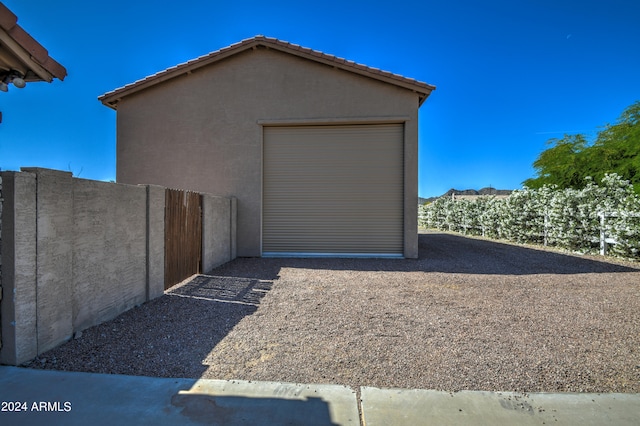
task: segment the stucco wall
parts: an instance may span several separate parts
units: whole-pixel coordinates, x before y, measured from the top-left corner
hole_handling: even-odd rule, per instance
[[[235,250],[235,242],[236,226],[234,218],[236,217],[236,199],[232,197],[218,197],[205,194],[202,201],[203,215],[203,249],[202,270],[207,272],[223,263],[236,257]],[[232,218],[231,222],[228,218]]]
[[[21,172],[2,172],[4,201],[2,216],[2,255],[4,296],[1,302],[1,322],[3,346],[0,350],[0,363],[20,364],[70,339],[74,333],[113,318],[136,305],[162,295],[164,291],[164,226],[165,188],[156,186],[132,186],[72,178],[70,173],[38,168],[26,168]],[[203,221],[205,225],[203,267],[211,268],[233,259],[235,219],[234,200],[204,194],[205,205]]]
[[[73,185],[71,173],[42,169],[23,169],[36,175],[36,288],[37,300],[38,348],[39,352],[48,350],[57,345],[60,340],[66,340],[72,336],[73,329],[71,312],[73,308],[73,292],[72,271],[74,223],[73,216]]]
[[[244,52],[124,98],[118,103],[117,126],[117,181],[123,183],[173,186],[237,198],[237,256],[261,256],[262,151],[263,125],[271,123],[337,123],[387,122],[390,118],[405,125],[405,257],[417,257],[417,128],[418,95],[406,89],[273,50],[259,48]]]
[[[147,205],[146,188],[141,186],[118,185],[102,182],[74,179],[73,186],[73,220],[75,228],[73,235],[74,260],[73,265],[73,329],[80,330],[112,318],[146,300],[146,286],[147,254],[146,239]]]
[[[2,290],[2,219],[1,221],[2,215],[3,200],[2,191],[2,178],[0,175],[0,323],[2,316],[1,306]],[[1,332],[2,329],[0,325],[0,350],[2,346],[2,336]]]
[[[1,303],[2,348],[0,350],[0,362],[15,365],[37,356],[36,261],[36,183],[35,174],[2,172],[3,184],[2,249],[3,297]],[[25,340],[23,336],[31,336]]]
[[[146,292],[146,300],[150,300],[162,295],[164,291],[164,279],[165,257],[164,247],[165,237],[165,194],[166,190],[164,187],[147,185],[147,250],[146,269],[147,273],[146,278],[147,285]]]

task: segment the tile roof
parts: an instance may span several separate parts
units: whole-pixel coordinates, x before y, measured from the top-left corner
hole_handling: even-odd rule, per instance
[[[0,2],[0,72],[4,67],[16,69],[26,74],[25,81],[52,81],[54,77],[62,80],[66,77],[67,71],[62,65],[49,56],[48,51],[21,27],[17,23],[17,16],[10,11],[4,4]]]
[[[118,101],[123,97],[196,69],[213,63],[238,53],[260,46],[276,50],[335,67],[361,75],[379,80],[402,87],[418,93],[421,105],[435,87],[435,86],[396,74],[361,64],[274,38],[259,35],[247,39],[194,59],[177,65],[104,94],[98,98],[106,106],[116,109]]]

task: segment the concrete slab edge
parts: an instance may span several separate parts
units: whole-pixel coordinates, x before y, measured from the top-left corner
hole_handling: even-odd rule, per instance
[[[640,394],[532,393],[474,391],[447,392],[431,390],[383,389],[365,386],[354,389],[347,386],[327,384],[303,384],[259,381],[162,378],[27,369],[0,365],[0,424],[25,425],[37,424],[92,425],[110,424],[197,425],[203,424],[222,425],[298,424],[313,425],[478,425],[598,425],[603,424],[640,425]]]
[[[37,424],[92,425],[110,424],[197,425],[250,425],[294,424],[317,425],[360,425],[355,391],[347,386],[230,380],[156,378],[148,377],[26,369],[0,365],[0,401],[4,401],[5,411],[0,411],[0,424],[25,425]]]
[[[631,425],[640,424],[640,394],[606,393],[599,394],[587,393],[532,393],[469,391],[449,392],[429,390],[382,389],[371,387],[361,387],[361,394],[364,419],[363,424],[370,426],[394,424],[399,425],[529,425],[600,425],[604,424]]]

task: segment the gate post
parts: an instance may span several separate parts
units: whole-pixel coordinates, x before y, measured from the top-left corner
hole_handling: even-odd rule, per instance
[[[146,221],[147,225],[146,240],[146,265],[147,269],[146,278],[146,300],[148,301],[163,295],[165,283],[165,188],[160,186],[152,185],[145,185],[147,192],[147,208]]]

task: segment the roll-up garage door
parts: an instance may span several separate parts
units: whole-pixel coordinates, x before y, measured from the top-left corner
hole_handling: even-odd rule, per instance
[[[330,255],[343,256],[403,256],[403,124],[370,124],[360,125],[264,127],[263,166],[263,231],[262,248],[263,256]]]

